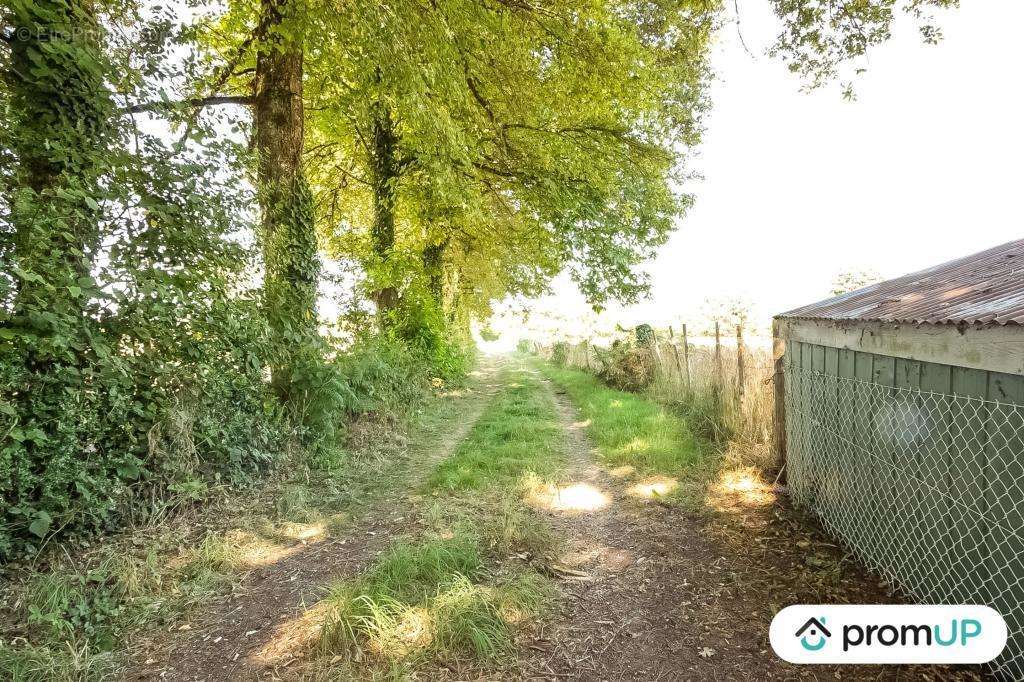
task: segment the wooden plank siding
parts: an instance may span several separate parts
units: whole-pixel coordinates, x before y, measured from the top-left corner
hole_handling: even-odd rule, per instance
[[[985,479],[988,483],[986,501],[992,523],[988,529],[986,574],[990,577],[991,605],[1004,616],[1009,632],[1021,632],[1024,625],[1024,550],[1024,512],[1020,492],[1021,481],[1024,481],[1024,456],[1013,457],[1010,453],[1024,453],[1024,416],[1019,411],[994,408],[990,414],[989,435],[989,455],[986,462]],[[1024,377],[989,373],[988,397],[1002,404],[1024,404]]]
[[[996,606],[1014,630],[1024,625],[1024,500],[1020,499],[1024,481],[1024,410],[1007,409],[951,396],[981,398],[1007,405],[1024,405],[1024,376],[889,356],[786,339],[785,367],[793,372],[814,373],[815,381],[786,379],[802,409],[786,413],[791,469],[788,480],[798,498],[809,503],[828,527],[846,540],[869,564],[924,601],[975,601]],[[813,412],[815,423],[791,423]],[[855,379],[875,385],[869,389],[842,380]]]
[[[986,405],[979,402],[969,402],[967,410],[953,414],[951,456],[950,514],[954,575],[976,574],[979,579],[971,582],[978,587],[966,596],[976,601],[983,601],[986,596],[985,544],[987,529],[984,523],[984,515],[987,511],[985,498],[987,485],[984,476],[988,454],[988,418]],[[982,398],[987,398],[988,373],[982,370],[952,367],[952,390],[955,395]]]
[[[930,409],[925,415],[926,431],[921,443],[921,462],[929,466],[922,466],[923,488],[922,502],[925,513],[925,523],[922,544],[931,549],[931,560],[922,564],[920,577],[923,582],[913,591],[925,599],[935,602],[947,599],[957,588],[952,570],[953,560],[953,545],[948,497],[951,479],[951,454],[952,438],[949,428],[955,416],[950,399],[929,396]],[[940,396],[952,394],[952,366],[934,363],[921,363],[920,390]]]

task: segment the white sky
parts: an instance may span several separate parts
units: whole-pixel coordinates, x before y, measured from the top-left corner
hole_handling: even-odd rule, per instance
[[[765,0],[739,0],[743,35],[755,58],[741,48],[734,24],[723,29],[714,53],[713,106],[703,144],[692,164],[705,178],[692,188],[697,204],[650,267],[654,285],[652,300],[628,310],[612,310],[606,315],[624,322],[665,322],[697,312],[706,298],[742,296],[752,300],[759,318],[826,297],[836,273],[853,268],[871,268],[890,278],[1024,236],[1020,205],[1024,195],[1024,77],[1024,47],[1018,32],[1024,21],[1022,0],[972,0],[940,17],[945,39],[937,46],[925,46],[909,21],[899,27],[893,40],[871,54],[869,70],[855,82],[857,101],[843,101],[837,86],[808,94],[798,91],[802,83],[777,60],[762,56],[779,27]],[[535,302],[530,308],[574,314],[585,309],[580,296],[562,293]]]

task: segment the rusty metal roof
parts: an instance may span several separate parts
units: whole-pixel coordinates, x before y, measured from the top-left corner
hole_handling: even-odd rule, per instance
[[[789,311],[778,316],[784,318],[880,321],[911,323],[988,325],[1024,324],[1024,239],[1004,244],[981,252]]]

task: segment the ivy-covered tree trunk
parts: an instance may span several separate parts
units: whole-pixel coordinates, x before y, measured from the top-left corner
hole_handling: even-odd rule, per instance
[[[10,151],[1,158],[6,196],[13,238],[0,252],[5,261],[0,268],[8,290],[0,306],[0,401],[8,426],[0,439],[0,499],[19,501],[0,508],[0,562],[11,547],[11,537],[31,543],[44,539],[52,526],[72,522],[75,498],[92,496],[95,482],[111,474],[89,459],[95,415],[104,413],[109,392],[97,389],[98,365],[113,351],[100,330],[96,312],[90,307],[100,292],[91,275],[101,240],[103,182],[114,137],[114,109],[108,85],[103,33],[93,3],[81,0],[11,0],[1,11],[9,41],[8,67],[3,73],[6,98],[3,147]]]
[[[378,103],[375,108],[375,114],[373,119],[371,161],[373,200],[373,222],[371,230],[371,240],[377,267],[377,284],[371,296],[377,306],[379,320],[382,328],[386,328],[399,304],[399,292],[392,279],[390,264],[395,245],[395,208],[397,200],[397,185],[399,177],[398,141],[393,118],[386,105]]]
[[[461,272],[456,269],[451,274],[448,284],[447,291],[443,291],[444,307],[447,321],[450,327],[454,327],[457,323],[458,313],[460,309],[460,302]]]
[[[422,266],[427,278],[427,286],[431,297],[438,310],[444,310],[444,254],[448,244],[448,238],[443,241],[427,245],[423,250],[421,256]]]
[[[80,319],[93,287],[89,278],[99,241],[100,176],[105,166],[112,130],[113,103],[105,84],[105,67],[100,28],[93,3],[82,0],[14,0],[4,14],[10,28],[10,66],[3,76],[9,93],[10,143],[16,160],[9,197],[15,234],[13,259],[18,271],[14,321],[29,324],[30,310],[39,309]]]
[[[258,157],[257,183],[262,215],[261,221],[265,272],[264,293],[268,320],[274,339],[277,360],[272,368],[272,387],[283,400],[288,400],[297,358],[317,336],[316,298],[320,268],[314,224],[313,199],[302,169],[303,133],[303,51],[300,39],[288,24],[294,11],[294,0],[261,0],[267,37],[257,56],[254,104],[255,146]]]

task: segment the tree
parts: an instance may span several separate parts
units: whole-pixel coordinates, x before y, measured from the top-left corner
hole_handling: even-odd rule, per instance
[[[887,41],[891,36],[893,24],[900,14],[908,15],[917,22],[922,39],[931,45],[941,40],[941,32],[935,21],[935,11],[959,6],[959,0],[771,0],[775,12],[784,25],[771,52],[789,62],[789,69],[807,80],[809,87],[817,87],[838,77],[844,65],[864,58],[869,50]],[[852,95],[851,86],[847,84],[844,89],[848,97]],[[860,66],[855,69],[860,72],[864,68]]]
[[[268,322],[273,334],[278,357],[272,369],[272,387],[285,402],[289,400],[295,373],[304,371],[299,358],[318,337],[316,303],[320,267],[314,223],[314,209],[302,162],[304,132],[302,7],[301,0],[261,0],[256,49],[253,102],[254,146],[257,158],[257,186],[262,214],[260,235],[263,243],[264,293]]]
[[[872,269],[849,269],[841,272],[837,274],[832,283],[831,293],[835,296],[852,292],[881,281],[882,279],[878,273]]]
[[[140,127],[126,102],[143,101],[166,73],[167,47],[161,38],[148,39],[132,8],[73,0],[19,0],[5,9],[1,61],[5,116],[0,123],[0,254],[3,258],[0,306],[0,499],[0,559],[17,552],[32,553],[55,531],[75,532],[108,528],[140,497],[154,504],[134,506],[135,519],[162,508],[158,501],[179,486],[201,491],[205,477],[235,479],[268,464],[279,431],[261,378],[266,336],[247,291],[245,276],[253,269],[245,247],[232,237],[244,229],[244,192],[230,182],[235,149],[206,144],[200,128],[191,128],[175,143]]]
[[[634,301],[647,286],[635,267],[661,244],[688,202],[672,194],[683,150],[698,139],[707,70],[706,50],[716,5],[681,2],[552,2],[541,5],[468,1],[445,3],[350,3],[325,22],[318,45],[311,47],[309,152],[325,244],[336,255],[358,259],[366,268],[368,294],[378,305],[385,326],[409,300],[422,300],[421,291],[450,316],[456,308],[485,314],[491,300],[509,293],[537,294],[565,267],[597,306],[612,298]]]
[[[255,159],[254,178],[260,210],[259,238],[263,260],[263,299],[275,354],[271,363],[272,387],[285,404],[291,399],[292,386],[310,359],[320,354],[316,305],[320,265],[314,222],[314,207],[303,165],[305,110],[303,93],[304,73],[304,44],[309,8],[305,0],[262,0],[255,6],[249,3],[230,3],[226,12],[201,27],[197,35],[207,64],[185,84],[186,96],[169,107],[166,102],[144,103],[128,108],[133,112],[168,110],[174,119],[194,123],[200,109],[227,104],[250,106],[253,126],[252,143]]]
[[[108,69],[95,3],[84,0],[17,0],[9,5],[3,19],[11,52],[3,76],[10,120],[4,127],[4,147],[11,152],[10,172],[6,174],[10,226],[14,230],[11,258],[15,280],[12,324],[45,334],[52,330],[32,312],[44,308],[59,316],[80,317],[92,286],[88,281],[99,244],[98,211],[103,192],[100,183],[112,138],[113,101],[105,82]]]

